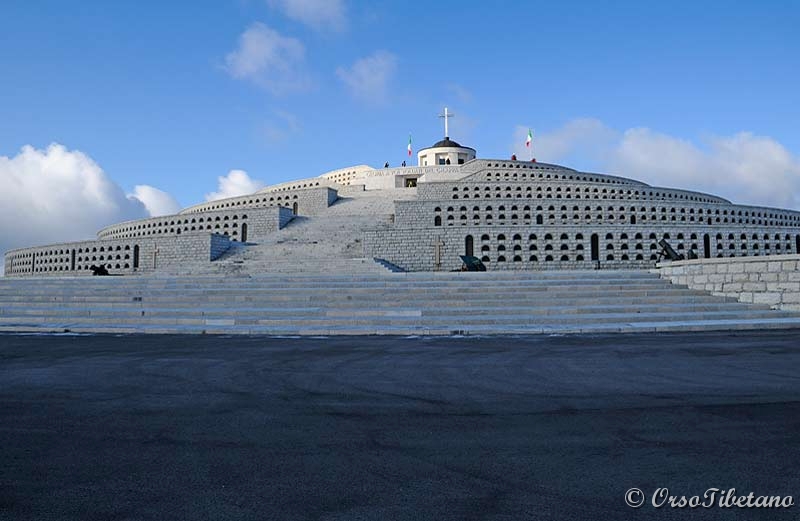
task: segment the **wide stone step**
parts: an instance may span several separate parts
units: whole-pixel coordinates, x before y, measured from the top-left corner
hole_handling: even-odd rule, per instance
[[[537,316],[533,315],[480,315],[469,317],[461,315],[446,315],[429,317],[418,314],[350,317],[294,317],[266,318],[259,316],[238,316],[230,318],[208,317],[168,317],[158,316],[97,318],[90,321],[98,326],[150,325],[254,326],[319,327],[340,327],[344,326],[375,327],[385,326],[446,327],[453,325],[464,327],[492,325],[513,327],[539,325],[589,324],[626,321],[630,323],[660,321],[680,321],[734,319],[762,319],[782,317],[791,318],[791,314],[774,312],[770,310],[743,312],[739,310],[691,312],[689,313],[591,313],[578,316],[574,314]],[[67,318],[40,316],[36,317],[0,317],[0,325],[18,326],[50,324],[62,328],[69,329],[73,323],[86,323],[90,317],[71,317]]]
[[[328,287],[308,288],[285,287],[281,288],[204,289],[200,288],[164,289],[119,289],[112,291],[94,291],[87,289],[68,289],[50,292],[41,291],[2,296],[0,302],[14,302],[27,300],[56,301],[85,299],[102,300],[127,300],[133,298],[171,298],[176,299],[201,298],[296,298],[300,299],[319,296],[332,299],[371,298],[428,298],[432,296],[447,298],[479,298],[487,296],[505,298],[535,297],[540,298],[573,297],[581,295],[589,295],[594,296],[613,293],[622,297],[629,296],[666,295],[670,294],[699,295],[704,293],[673,286],[632,286],[615,286],[511,287],[464,288],[452,287],[388,288],[380,287],[358,288],[332,288]]]
[[[318,298],[329,300],[350,300],[354,298],[387,300],[391,302],[400,299],[428,299],[432,297],[457,299],[506,298],[562,298],[617,296],[621,298],[630,297],[646,297],[672,295],[697,296],[709,293],[676,286],[611,287],[595,286],[575,286],[532,288],[484,288],[434,287],[406,288],[294,288],[289,286],[284,288],[253,288],[231,289],[215,288],[149,289],[138,289],[95,291],[84,288],[49,292],[20,293],[0,298],[0,305],[4,302],[37,301],[47,302],[92,300],[97,301],[161,300],[165,299],[180,300],[192,299],[227,300],[249,300],[253,299],[276,300]]]
[[[200,281],[206,282],[219,281],[227,281],[231,279],[262,280],[357,280],[361,281],[373,279],[388,280],[442,280],[446,279],[461,280],[546,280],[588,278],[598,279],[617,278],[645,278],[655,280],[660,280],[657,274],[639,270],[557,270],[556,271],[520,272],[512,271],[478,272],[431,272],[389,273],[374,275],[311,274],[287,276],[276,274],[262,274],[232,277],[217,275],[203,275],[199,276],[183,275],[179,277],[159,275],[147,276],[99,277],[86,276],[80,277],[26,277],[0,280],[0,286],[8,284],[32,284],[36,283],[49,284],[68,283],[72,281],[78,281],[110,284],[129,281],[141,282],[162,281],[181,283]]]
[[[126,295],[104,296],[68,295],[52,297],[44,296],[1,302],[0,308],[9,309],[31,305],[103,305],[116,307],[137,306],[160,306],[164,305],[185,306],[215,305],[230,304],[304,306],[310,304],[353,307],[351,306],[393,307],[407,305],[430,307],[445,307],[462,303],[472,306],[519,305],[557,305],[626,302],[633,303],[651,301],[655,298],[657,302],[717,302],[736,301],[731,298],[712,297],[699,293],[683,293],[666,290],[622,291],[615,297],[606,292],[556,292],[496,294],[486,293],[473,295],[454,293],[441,293],[431,292],[411,294],[344,294],[334,295],[315,293],[228,295],[203,294],[174,296],[168,295]]]
[[[469,281],[447,280],[354,280],[258,280],[236,279],[224,281],[190,281],[178,284],[152,282],[148,283],[109,283],[103,284],[93,283],[89,280],[66,283],[0,285],[0,297],[19,293],[50,292],[66,289],[74,289],[98,291],[112,291],[118,289],[189,289],[201,287],[205,289],[260,289],[290,287],[322,287],[336,288],[359,287],[364,288],[377,287],[400,288],[437,287],[489,288],[528,287],[591,286],[651,286],[670,287],[667,281],[644,279],[619,279],[615,278],[603,281],[592,279],[541,280],[483,280]]]
[[[330,275],[260,275],[252,277],[207,276],[175,277],[164,276],[96,277],[9,279],[0,281],[0,331],[63,331],[176,333],[285,334],[451,334],[459,331],[471,334],[493,334],[596,331],[658,330],[662,328],[709,328],[800,327],[800,315],[772,310],[763,305],[746,305],[669,283],[646,271],[578,271],[523,273],[518,272]]]
[[[265,326],[187,325],[170,326],[158,325],[117,326],[74,323],[65,328],[60,325],[37,324],[24,327],[0,325],[0,332],[16,332],[22,330],[31,333],[59,333],[63,332],[95,334],[194,334],[297,336],[361,335],[401,335],[406,336],[429,335],[520,335],[543,334],[586,334],[685,331],[697,331],[800,328],[800,317],[782,317],[780,318],[688,320],[666,320],[633,323],[624,321],[593,324],[535,325],[513,327],[492,325],[480,326],[464,326],[454,325],[443,328],[411,327],[407,326],[356,327],[352,326],[313,328],[307,327]]]
[[[307,288],[356,289],[389,288],[405,289],[432,288],[462,288],[466,290],[474,289],[495,288],[501,289],[526,288],[534,289],[568,287],[611,287],[620,289],[646,287],[671,287],[671,285],[662,281],[636,280],[611,280],[603,282],[588,280],[572,280],[568,281],[485,281],[473,283],[446,281],[442,282],[432,281],[415,281],[405,284],[396,282],[374,281],[341,281],[331,282],[327,281],[277,282],[248,282],[231,281],[227,283],[207,284],[200,282],[182,285],[167,285],[153,284],[149,285],[125,284],[103,286],[88,284],[37,286],[20,286],[13,288],[7,287],[0,289],[0,297],[21,294],[51,293],[61,291],[87,291],[102,292],[124,290],[191,290],[195,289],[212,290],[217,289],[238,291],[293,288],[300,289]]]
[[[128,307],[124,308],[75,306],[55,307],[47,306],[8,308],[0,308],[0,317],[69,317],[122,318],[153,316],[182,318],[220,316],[301,318],[306,317],[349,317],[416,316],[432,317],[441,316],[473,316],[477,313],[486,316],[580,315],[603,313],[673,313],[722,311],[771,310],[767,305],[749,305],[743,307],[737,303],[712,301],[695,303],[677,302],[663,304],[651,303],[575,305],[550,305],[542,302],[527,306],[469,306],[462,303],[449,306],[412,306],[332,308],[322,307],[240,307],[210,308],[194,306],[180,307]]]

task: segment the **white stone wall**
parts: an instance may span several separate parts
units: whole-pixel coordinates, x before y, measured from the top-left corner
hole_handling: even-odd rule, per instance
[[[458,256],[465,254],[467,236],[473,237],[473,255],[482,259],[491,269],[518,270],[593,268],[599,264],[599,268],[636,268],[653,267],[658,259],[660,239],[666,239],[676,251],[687,256],[693,251],[698,257],[705,257],[705,241],[707,235],[710,257],[759,257],[795,253],[800,243],[800,229],[788,227],[746,226],[731,223],[710,226],[702,222],[651,221],[644,220],[635,225],[618,209],[592,213],[589,220],[578,219],[572,224],[571,213],[563,220],[559,212],[541,211],[536,201],[499,200],[464,203],[466,210],[459,206],[445,206],[439,201],[397,201],[394,229],[367,232],[364,239],[365,253],[370,256],[384,259],[410,271],[433,270],[433,242],[440,236],[447,244],[443,262],[446,266],[459,263]],[[592,261],[591,244],[593,234],[597,236],[597,261]],[[486,204],[491,204],[492,211],[486,211]],[[478,205],[479,210],[473,210],[473,204]]]
[[[690,288],[707,291],[718,296],[733,297],[744,303],[769,304],[771,308],[800,311],[800,255],[775,255],[767,258],[757,257],[710,259],[702,259],[689,261],[663,262],[658,265],[658,272],[662,278],[669,279],[672,283],[686,285]]]
[[[146,273],[169,267],[209,262],[219,257],[230,247],[230,239],[225,235],[210,233],[196,233],[170,237],[156,236],[127,239],[119,239],[73,242],[9,251],[5,256],[5,275],[10,277],[79,276],[91,275],[91,266],[104,266],[112,274],[125,274]]]
[[[417,154],[417,165],[422,167],[429,166],[445,165],[448,158],[451,165],[463,164],[471,160],[475,159],[475,150],[467,147],[430,147],[419,150]]]
[[[159,236],[176,236],[199,233],[216,233],[229,236],[233,240],[240,240],[242,233],[242,225],[248,224],[247,240],[256,240],[276,231],[284,226],[293,216],[292,209],[280,206],[262,208],[218,210],[193,214],[164,216],[122,223],[104,228],[98,232],[98,239],[126,239]]]
[[[239,211],[243,209],[273,207],[286,207],[294,209],[296,203],[298,215],[317,215],[336,200],[336,190],[330,186],[334,182],[321,178],[316,178],[308,183],[297,185],[287,183],[284,188],[268,188],[253,194],[214,201],[189,207],[181,211],[176,217],[184,218],[193,215],[217,211]]]

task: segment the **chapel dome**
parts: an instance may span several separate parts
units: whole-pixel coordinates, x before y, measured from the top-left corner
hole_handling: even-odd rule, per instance
[[[464,148],[460,144],[452,140],[448,137],[445,137],[444,139],[437,142],[431,148],[451,147],[458,148]]]

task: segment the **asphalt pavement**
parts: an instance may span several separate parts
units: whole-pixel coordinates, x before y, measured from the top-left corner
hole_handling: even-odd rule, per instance
[[[188,336],[0,336],[0,520],[441,520],[798,519],[800,508],[743,508],[719,505],[693,508],[653,507],[654,496],[660,487],[675,496],[701,496],[711,488],[800,500],[800,346],[796,332],[760,331],[739,333],[649,334],[645,335],[411,338],[377,337],[289,338]],[[639,509],[626,506],[626,492],[638,487],[645,502]]]

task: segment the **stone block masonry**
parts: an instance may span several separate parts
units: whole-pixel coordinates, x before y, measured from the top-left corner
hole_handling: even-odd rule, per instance
[[[229,249],[231,241],[228,236],[212,233],[197,233],[169,237],[157,236],[145,238],[103,240],[65,243],[8,252],[5,258],[5,276],[77,276],[92,275],[91,266],[105,266],[111,274],[151,273],[167,267],[183,267],[196,263],[206,263],[216,259]]]
[[[104,228],[98,232],[98,239],[123,239],[158,236],[176,236],[195,233],[216,233],[229,236],[234,240],[243,240],[261,238],[282,228],[294,217],[293,208],[281,206],[259,207],[261,208],[213,210],[201,213],[165,216],[118,224]],[[325,191],[325,201],[329,200],[326,188]]]
[[[717,296],[733,297],[744,303],[765,304],[775,309],[794,311],[800,311],[800,255],[772,255],[768,257],[743,257],[667,262],[659,264],[657,271],[661,277],[677,284],[685,285],[692,289],[708,291]]]
[[[199,216],[218,211],[229,211],[240,212],[244,210],[260,209],[272,207],[285,207],[291,209],[294,214],[308,216],[320,214],[337,199],[337,190],[328,186],[320,186],[320,181],[324,185],[331,183],[326,180],[320,180],[313,187],[305,183],[301,185],[286,183],[265,191],[263,190],[254,194],[229,198],[200,204],[182,210],[177,216],[179,221],[189,215]],[[138,223],[147,221],[135,221]]]

